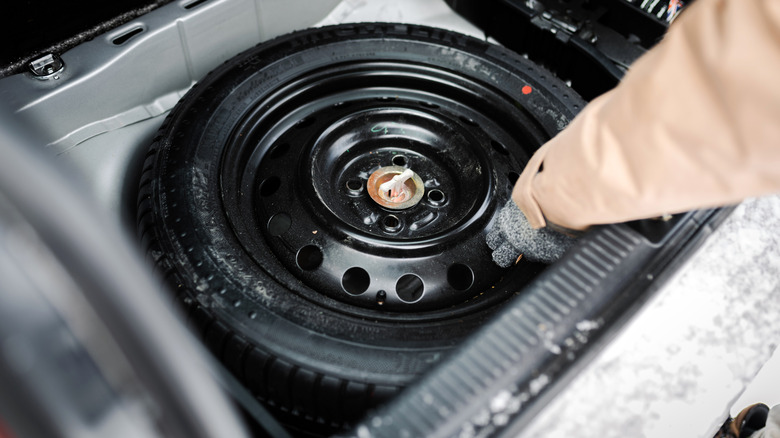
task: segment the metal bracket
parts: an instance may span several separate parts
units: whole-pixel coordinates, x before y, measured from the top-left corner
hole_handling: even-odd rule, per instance
[[[48,80],[52,79],[56,80],[60,78],[59,74],[64,70],[65,66],[64,62],[58,55],[50,53],[34,60],[30,62],[28,66],[34,77],[41,80]]]

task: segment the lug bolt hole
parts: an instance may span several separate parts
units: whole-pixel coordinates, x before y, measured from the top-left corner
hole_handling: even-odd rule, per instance
[[[437,206],[442,205],[447,202],[446,196],[443,191],[437,189],[433,189],[429,191],[428,190],[427,195],[428,199],[431,204]]]
[[[401,155],[395,155],[392,159],[392,164],[398,166],[405,167],[407,163],[407,159],[405,156]]]
[[[388,215],[383,218],[381,223],[384,230],[388,232],[397,232],[402,228],[400,219],[394,215]]]
[[[357,195],[363,192],[363,184],[361,180],[359,179],[349,179],[346,183],[347,190],[348,190],[350,195]]]

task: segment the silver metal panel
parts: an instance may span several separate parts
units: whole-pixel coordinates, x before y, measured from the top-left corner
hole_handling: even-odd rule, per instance
[[[37,129],[48,144],[49,149],[79,171],[87,182],[85,186],[106,210],[124,220],[136,195],[132,194],[145,148],[168,112],[195,82],[232,56],[274,36],[310,26],[321,20],[338,4],[340,0],[210,0],[187,9],[194,1],[188,0],[169,4],[62,54],[66,69],[45,81],[30,74],[20,74],[0,80],[0,98]],[[117,39],[138,29],[143,31],[116,45]]]
[[[29,74],[19,74],[0,80],[0,98],[31,123],[36,126],[54,151],[62,152],[94,136],[157,116],[169,110],[194,82],[225,60],[267,38],[310,25],[320,20],[337,4],[339,0],[321,0],[314,2],[299,0],[210,0],[191,9],[185,7],[193,1],[171,3],[61,55],[65,65],[64,71],[47,80],[41,80]],[[137,30],[141,32],[118,44],[118,38]],[[274,16],[266,16],[265,9]]]

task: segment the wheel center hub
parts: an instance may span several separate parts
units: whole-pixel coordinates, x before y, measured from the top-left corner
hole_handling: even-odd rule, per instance
[[[410,169],[399,166],[387,166],[379,169],[372,173],[367,182],[367,191],[372,200],[381,206],[389,209],[398,210],[406,209],[414,206],[418,204],[422,198],[425,190],[423,181],[419,176]]]

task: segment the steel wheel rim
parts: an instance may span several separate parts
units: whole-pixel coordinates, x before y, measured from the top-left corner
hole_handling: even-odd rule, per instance
[[[524,150],[533,150],[550,136],[516,100],[491,86],[460,73],[407,61],[337,64],[300,75],[257,101],[233,132],[222,163],[223,194],[231,221],[245,249],[262,266],[280,266],[309,287],[303,289],[288,281],[281,283],[309,298],[349,314],[363,315],[377,311],[400,312],[415,320],[474,310],[473,298],[496,287],[506,272],[496,268],[485,254],[484,236],[499,208],[509,198],[511,186],[528,158]],[[426,197],[413,208],[393,212],[372,203],[366,192],[366,180],[377,167],[397,165],[399,156],[426,181]],[[416,226],[428,213],[433,213],[441,226]],[[466,162],[455,170],[453,155]],[[235,212],[252,211],[250,217],[239,218]],[[479,171],[471,173],[461,172],[468,166]],[[318,300],[316,293],[335,300]]]

